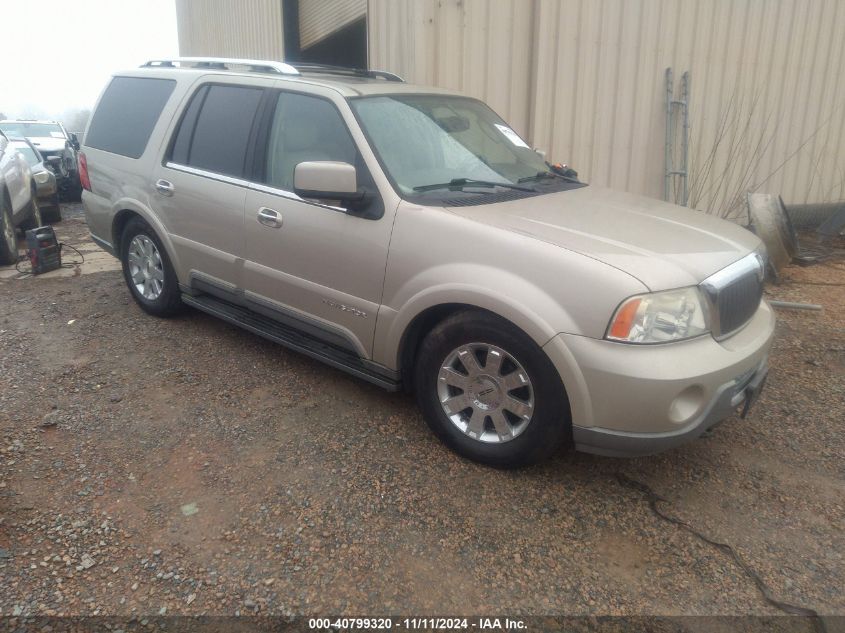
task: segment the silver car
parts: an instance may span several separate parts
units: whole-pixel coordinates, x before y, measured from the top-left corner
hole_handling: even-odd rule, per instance
[[[18,259],[17,248],[16,229],[20,227],[24,229],[40,226],[42,222],[37,199],[36,186],[30,166],[22,154],[17,151],[5,134],[0,131],[0,265],[8,265],[16,263]]]
[[[55,156],[46,161],[28,139],[12,139],[11,144],[25,159],[29,165],[32,172],[32,176],[36,186],[37,199],[43,221],[50,223],[61,222],[61,217],[60,205],[56,177],[54,172],[60,159]]]
[[[692,440],[742,407],[746,411],[763,386],[774,329],[774,315],[762,297],[765,253],[758,238],[739,226],[668,203],[589,185],[557,172],[484,102],[440,89],[409,85],[390,73],[262,61],[193,58],[162,60],[114,76],[103,92],[87,129],[80,159],[84,209],[93,239],[121,259],[128,289],[144,311],[166,317],[189,305],[390,390],[413,390],[429,427],[451,448],[470,458],[502,468],[536,462],[565,446],[606,455],[646,455]]]

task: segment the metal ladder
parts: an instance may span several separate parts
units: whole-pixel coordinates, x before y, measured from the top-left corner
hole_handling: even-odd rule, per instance
[[[674,95],[673,71],[670,66],[665,73],[666,93],[665,100],[666,122],[666,132],[664,166],[664,199],[669,202],[672,189],[672,184],[675,178],[681,178],[681,201],[673,200],[685,207],[688,203],[688,161],[689,139],[689,71],[685,71],[681,76],[680,85],[680,98],[675,100]],[[675,138],[677,116],[682,116],[682,132],[680,166],[675,167],[673,156],[673,150],[676,142]]]

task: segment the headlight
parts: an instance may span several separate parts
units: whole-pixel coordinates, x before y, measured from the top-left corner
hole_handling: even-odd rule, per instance
[[[675,290],[639,295],[625,300],[617,309],[607,330],[606,339],[638,344],[661,343],[692,338],[709,332],[709,317],[705,303],[697,286]]]
[[[36,183],[41,184],[46,184],[49,180],[49,174],[45,172],[39,172],[34,175],[34,179]]]
[[[763,279],[766,276],[768,268],[769,263],[769,259],[767,249],[765,243],[761,243],[759,247],[755,251],[755,255],[760,265],[762,271]]]

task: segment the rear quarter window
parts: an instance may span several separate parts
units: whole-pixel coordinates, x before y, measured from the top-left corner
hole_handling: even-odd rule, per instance
[[[139,158],[144,152],[153,129],[167,101],[174,90],[176,82],[170,79],[130,77],[114,77],[106,89],[94,114],[85,141],[86,146],[133,158]]]

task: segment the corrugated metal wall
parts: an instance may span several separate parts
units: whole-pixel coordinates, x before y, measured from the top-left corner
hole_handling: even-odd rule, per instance
[[[369,0],[368,29],[370,67],[391,70],[411,82],[435,85],[460,91],[484,99],[524,137],[529,131],[531,100],[531,69],[534,17],[533,0],[498,0],[491,2],[472,0]]]
[[[687,69],[691,75],[690,193],[693,206],[719,212],[738,204],[747,188],[779,193],[789,202],[821,201],[845,198],[845,2],[838,0],[390,0],[369,0],[369,52],[371,66],[395,71],[410,81],[452,88],[485,99],[523,135],[552,158],[572,164],[587,181],[662,198],[665,130],[664,70],[671,65],[677,77]]]
[[[282,60],[284,55],[281,0],[180,0],[176,0],[179,46],[181,56],[214,56]]]
[[[303,49],[311,46],[347,24],[366,15],[367,11],[367,0],[332,0],[328,2],[324,0],[299,0],[299,22],[300,44]]]

